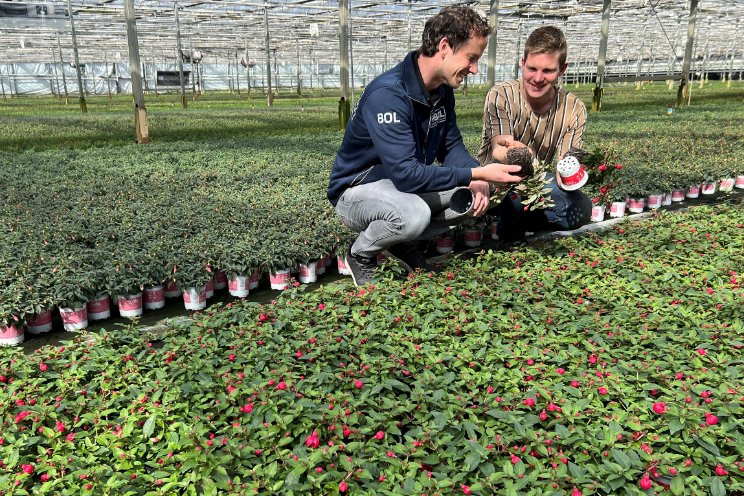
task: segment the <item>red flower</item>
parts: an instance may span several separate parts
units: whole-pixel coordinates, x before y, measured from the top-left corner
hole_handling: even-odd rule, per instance
[[[40,370],[43,372],[47,371],[48,367],[47,364],[43,363],[42,362],[39,366]]]
[[[378,431],[374,436],[374,439],[380,440],[384,439],[385,435],[386,434],[382,431]]]
[[[599,394],[604,395],[610,394],[609,393],[608,389],[604,387],[600,387],[598,390]]]
[[[76,434],[71,432],[66,436],[66,440],[69,442],[70,442],[74,441],[75,435]]]
[[[276,389],[280,390],[284,390],[288,387],[287,386],[286,382],[282,381],[281,381],[277,384]]]
[[[471,493],[471,490],[469,486],[465,485],[461,485],[461,487],[463,494],[468,495],[472,494]]]
[[[66,428],[64,424],[61,421],[57,420],[56,423],[56,430],[59,432],[64,432]]]
[[[344,493],[348,490],[348,487],[345,481],[342,481],[339,485],[339,492]]]
[[[618,170],[622,169],[622,165],[621,164],[617,164],[616,163],[615,168]]]
[[[701,348],[696,350],[699,355],[704,356],[706,355],[707,351],[704,349]]]
[[[318,434],[317,431],[313,431],[311,435],[307,437],[305,441],[305,445],[310,448],[318,448],[320,443],[318,438]]]
[[[27,474],[32,474],[34,471],[34,466],[31,464],[22,464],[22,466],[21,467],[23,472]]]
[[[728,472],[720,463],[716,466],[715,471],[715,473],[719,476],[724,476],[728,474]]]
[[[644,474],[643,478],[639,481],[639,485],[642,489],[647,490],[651,488],[652,484],[652,482],[649,477],[648,474]]]
[[[354,384],[355,388],[360,389],[363,387],[363,382],[360,380],[358,379],[354,381]]]
[[[582,493],[578,488],[574,487],[572,492],[571,496],[582,496]]]
[[[535,399],[533,398],[528,398],[522,401],[523,404],[529,407],[531,407],[535,405]]]
[[[539,416],[539,417],[541,421],[545,421],[547,418],[547,414],[545,410],[542,410],[542,411]]]
[[[565,369],[563,368],[557,368],[556,371],[557,374],[561,375],[565,374]]]
[[[706,413],[705,415],[706,419],[706,423],[709,425],[716,425],[718,422],[718,417],[715,415],[710,413]]]
[[[666,403],[664,402],[656,402],[658,403],[654,403],[652,407],[654,412],[660,415],[664,414],[666,412],[667,408]]]

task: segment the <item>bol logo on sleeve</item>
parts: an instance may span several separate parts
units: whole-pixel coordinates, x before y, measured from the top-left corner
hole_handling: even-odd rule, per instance
[[[378,123],[382,124],[401,123],[397,115],[397,112],[385,112],[383,113],[378,113],[377,116]]]

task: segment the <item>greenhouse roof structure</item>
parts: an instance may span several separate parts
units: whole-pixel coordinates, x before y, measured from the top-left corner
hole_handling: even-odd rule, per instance
[[[134,0],[140,55],[143,61],[165,62],[176,60],[177,46],[175,11],[177,7],[182,50],[200,49],[205,62],[220,63],[242,59],[248,63],[264,63],[266,56],[266,34],[268,25],[269,48],[280,63],[294,63],[297,59],[311,57],[318,63],[337,63],[339,59],[339,1],[325,0]],[[124,0],[0,0],[0,63],[50,62],[61,54],[64,61],[72,60],[72,42],[68,3],[72,10],[80,61],[125,61],[128,53]],[[570,51],[569,61],[585,60],[590,64],[597,60],[604,0],[541,0],[528,2],[520,0],[474,0],[465,2],[487,16],[492,5],[498,19],[496,39],[498,64],[512,64],[518,60],[520,48],[529,32],[540,25],[553,24],[566,30]],[[680,70],[687,40],[690,0],[612,0],[607,53],[608,60],[667,59]],[[425,20],[453,1],[442,0],[349,0],[352,60],[389,65],[419,44]],[[741,60],[740,33],[744,16],[744,2],[733,0],[701,0],[697,3],[693,58],[706,56]]]

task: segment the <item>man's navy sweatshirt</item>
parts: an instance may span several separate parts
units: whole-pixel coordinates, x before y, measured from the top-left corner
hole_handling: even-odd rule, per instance
[[[330,202],[335,206],[340,196],[348,187],[389,178],[400,192],[417,193],[442,191],[469,184],[472,179],[471,169],[480,165],[467,151],[456,123],[454,91],[444,84],[429,96],[424,86],[417,65],[418,52],[411,52],[398,65],[374,79],[363,92],[349,120],[343,140],[334,162],[327,192]],[[434,165],[436,159],[442,166]]]

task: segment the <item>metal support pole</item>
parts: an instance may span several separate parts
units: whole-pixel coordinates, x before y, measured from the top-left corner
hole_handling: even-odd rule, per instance
[[[178,3],[174,2],[175,21],[176,29],[177,53],[180,85],[181,97],[181,104],[184,109],[188,107],[187,100],[185,93],[185,84],[183,68],[183,58],[181,44],[180,24],[178,11],[179,11]]]
[[[523,24],[521,19],[519,20],[516,41],[516,52],[515,59],[516,57],[514,68],[514,79],[518,79],[519,75],[520,61],[522,56],[521,51],[521,38],[522,28]]]
[[[124,3],[126,20],[130,70],[133,94],[135,106],[135,126],[136,142],[144,144],[150,142],[147,114],[145,104],[142,84],[141,67],[139,55],[138,38],[137,34],[134,4],[134,0],[125,0]]]
[[[192,101],[196,101],[196,81],[198,77],[198,68],[196,73],[194,69],[193,52],[192,40],[189,36],[189,55],[190,71],[191,71],[190,75],[192,92]]]
[[[73,51],[78,83],[80,99],[80,107],[82,112],[87,112],[87,106],[85,101],[83,84],[80,66],[74,22],[74,15],[71,4],[71,0],[67,0],[68,9],[72,41]]]
[[[300,57],[299,40],[300,39],[296,38],[296,51],[297,63],[296,67],[297,87],[297,94],[301,96],[301,82],[300,61]]]
[[[271,79],[271,64],[270,41],[269,31],[268,16],[268,6],[265,2],[264,14],[265,26],[265,36],[266,56],[267,64],[266,68],[267,72],[267,105],[272,107],[273,103],[273,97]]]
[[[339,33],[340,55],[340,79],[341,93],[339,103],[339,129],[345,129],[350,116],[349,87],[349,53],[348,24],[348,10],[349,0],[339,0]]]
[[[246,35],[245,42],[245,52],[244,56],[246,63],[246,68],[247,90],[249,97],[251,92],[250,69],[250,62],[248,46],[248,38]]]
[[[678,91],[677,96],[676,106],[681,106],[686,99],[688,99],[690,76],[690,69],[694,39],[695,25],[698,9],[698,0],[691,0],[690,7],[690,12],[688,22],[687,39],[683,63],[682,78]]]
[[[0,70],[0,89],[2,92],[3,100],[7,100],[7,97],[5,91],[5,85],[2,76],[2,70]]]
[[[109,100],[111,100],[112,96],[110,84],[110,71],[108,70],[107,53],[108,52],[104,51],[104,59],[106,76],[106,80],[107,92]]]
[[[496,81],[496,60],[497,42],[498,20],[498,16],[499,0],[490,0],[489,15],[489,23],[492,28],[492,31],[489,37],[488,44],[487,77],[489,87],[492,87]]]
[[[240,95],[240,74],[239,76],[240,66],[239,53],[237,49],[235,51],[235,78],[237,93],[239,97]]]
[[[57,39],[58,49],[60,60],[60,66],[62,75],[63,87],[64,91],[65,105],[69,105],[69,99],[68,90],[66,82],[66,77],[64,69],[64,63],[62,55],[60,40],[59,34],[57,34]]]
[[[597,74],[593,98],[592,111],[600,111],[602,106],[603,86],[605,74],[606,55],[608,40],[611,0],[604,0],[603,5],[603,12],[601,26],[601,34],[597,70]]]
[[[54,73],[56,85],[56,94],[58,98],[61,98],[61,90],[57,68],[56,55],[55,51],[52,48],[52,65]]]

